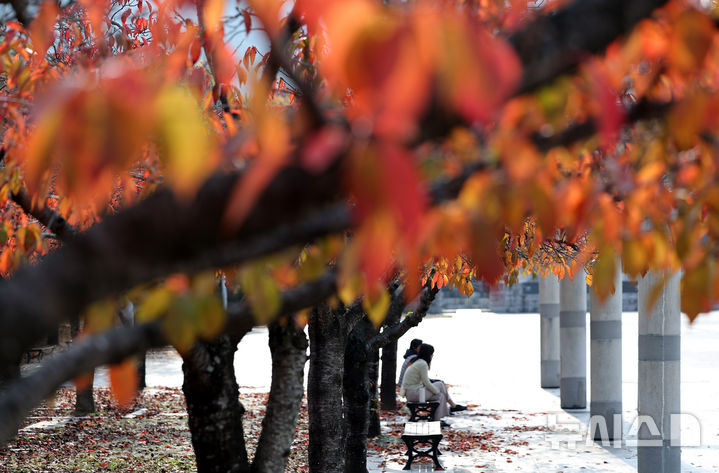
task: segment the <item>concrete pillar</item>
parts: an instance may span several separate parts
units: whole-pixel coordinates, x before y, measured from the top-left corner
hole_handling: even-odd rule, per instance
[[[547,277],[539,277],[539,295],[540,331],[541,377],[541,388],[556,388],[560,386],[560,352],[559,305],[559,282],[556,275],[550,273]]]
[[[590,289],[590,375],[591,381],[590,410],[592,423],[590,428],[595,440],[618,440],[622,438],[622,318],[622,282],[621,263],[618,263],[614,281],[615,293],[609,296],[602,302],[594,290]]]
[[[566,275],[560,282],[560,402],[561,408],[572,409],[581,409],[586,408],[586,311],[587,306],[586,295],[586,284],[584,271],[580,270],[572,280]]]
[[[650,271],[639,281],[638,294],[638,411],[639,415],[638,448],[638,473],[679,473],[681,469],[681,456],[679,444],[680,382],[680,273],[668,274]],[[655,289],[664,280],[664,286],[651,307],[649,303]],[[672,426],[672,414],[678,414]]]

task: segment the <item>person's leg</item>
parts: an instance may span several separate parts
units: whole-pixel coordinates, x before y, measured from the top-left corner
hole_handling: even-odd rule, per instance
[[[435,420],[437,421],[441,420],[441,418],[449,415],[448,396],[447,392],[446,387],[442,381],[438,381],[431,384],[439,390],[439,394],[434,394],[428,399],[439,401],[439,405],[435,413]]]
[[[419,389],[407,389],[405,393],[405,395],[407,402],[418,402],[419,400]]]
[[[457,412],[461,411],[466,410],[466,406],[455,403],[451,398],[445,385],[443,381],[437,380],[435,385],[441,385],[441,390],[446,393],[447,402],[449,405],[449,412]]]
[[[447,401],[449,404],[450,408],[452,408],[457,407],[455,403],[451,398],[449,394],[445,383],[441,380],[430,379],[430,380],[433,384],[437,383],[441,383],[443,391],[445,392],[447,397]]]

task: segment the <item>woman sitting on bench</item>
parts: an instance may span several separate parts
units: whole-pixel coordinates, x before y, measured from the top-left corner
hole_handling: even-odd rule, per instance
[[[428,391],[426,394],[426,401],[439,401],[439,405],[435,413],[435,421],[439,421],[443,417],[447,416],[451,412],[466,410],[466,406],[455,404],[449,396],[446,386],[443,381],[437,380],[431,382],[428,376],[429,369],[433,356],[434,350],[433,346],[426,344],[422,344],[417,357],[415,361],[406,369],[400,391],[400,395],[404,395],[409,402],[419,402],[420,396],[420,389],[424,388]]]

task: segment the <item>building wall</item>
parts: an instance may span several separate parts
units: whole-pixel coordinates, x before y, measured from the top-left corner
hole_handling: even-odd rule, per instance
[[[445,288],[441,289],[432,307],[433,312],[450,311],[465,308],[476,308],[483,309],[498,313],[532,313],[539,312],[538,287],[538,280],[525,277],[513,286],[507,286],[502,282],[491,288],[486,284],[481,282],[474,282],[475,292],[470,298],[461,295],[457,290]],[[623,311],[637,311],[637,283],[629,280],[625,277],[623,283]]]

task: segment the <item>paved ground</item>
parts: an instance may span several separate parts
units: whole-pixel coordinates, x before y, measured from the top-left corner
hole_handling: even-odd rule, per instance
[[[400,348],[403,353],[411,338],[420,338],[434,345],[436,350],[430,374],[451,384],[451,393],[457,402],[476,405],[468,414],[452,417],[452,430],[482,432],[491,431],[506,438],[513,446],[509,454],[503,450],[475,455],[462,455],[448,451],[446,444],[442,461],[449,471],[524,472],[636,472],[636,451],[625,443],[616,447],[602,446],[585,440],[588,410],[567,412],[559,409],[558,389],[547,390],[539,388],[539,314],[496,314],[473,310],[462,310],[452,315],[429,317],[402,338]],[[682,411],[688,414],[682,426],[684,443],[682,472],[714,472],[719,470],[719,312],[700,317],[691,327],[685,320],[682,331]],[[244,338],[236,355],[236,372],[241,389],[267,391],[269,387],[270,359],[265,329],[256,329]],[[637,438],[631,424],[636,416],[637,392],[637,313],[625,313],[623,319],[623,373],[624,431],[627,442]],[[175,355],[157,354],[148,359],[148,385],[180,386],[182,381],[179,359]],[[400,471],[403,464],[379,458],[371,458],[371,472]],[[96,378],[96,385],[106,385],[106,377],[101,374]]]

